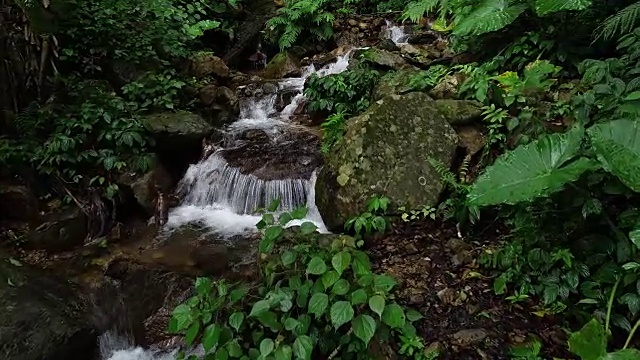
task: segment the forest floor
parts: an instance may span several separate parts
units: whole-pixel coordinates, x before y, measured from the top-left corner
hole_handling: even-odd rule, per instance
[[[459,240],[454,224],[429,221],[405,223],[401,221],[393,226],[390,234],[372,241],[368,250],[374,269],[393,276],[400,282],[395,293],[398,301],[421,312],[424,317],[415,324],[427,348],[439,351],[438,359],[509,359],[509,350],[512,346],[526,344],[534,336],[542,343],[542,356],[546,358],[571,358],[566,349],[567,334],[562,327],[562,319],[557,316],[540,317],[534,314],[533,302],[512,304],[502,296],[495,295],[493,289],[493,278],[483,275],[483,270],[478,267],[477,260],[481,253],[491,245],[495,245],[502,235],[499,229],[487,229],[481,235],[482,240],[469,239]]]

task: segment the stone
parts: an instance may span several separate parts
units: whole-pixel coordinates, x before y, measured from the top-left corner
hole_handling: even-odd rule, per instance
[[[406,69],[387,73],[383,76],[375,87],[372,93],[372,100],[378,100],[386,96],[396,94],[399,96],[416,90],[410,85],[413,78],[419,75],[422,71],[415,69]]]
[[[202,103],[207,107],[205,112],[209,117],[209,123],[214,126],[219,127],[231,123],[236,119],[240,112],[239,100],[234,91],[233,91],[227,87],[210,84],[200,89],[199,93]]]
[[[429,91],[429,95],[436,99],[458,99],[458,92],[461,86],[465,79],[465,75],[461,73],[457,73],[450,75],[446,75],[433,89]]]
[[[483,341],[488,335],[487,331],[481,328],[476,329],[469,329],[461,330],[457,332],[452,335],[454,342],[458,345],[463,347],[472,345],[477,344]]]
[[[36,195],[31,188],[25,185],[19,185],[4,183],[0,183],[0,205],[0,219],[23,221],[28,221],[34,219],[38,216],[38,200]]]
[[[440,100],[436,100],[432,103],[438,108],[440,112],[450,124],[455,126],[462,125],[468,125],[482,120],[482,103],[474,100],[464,100],[442,99]]]
[[[188,147],[193,147],[200,148],[200,143],[202,139],[212,133],[213,127],[199,115],[192,113],[180,111],[175,113],[171,112],[165,112],[146,115],[142,119],[144,126],[151,134],[156,143],[156,148],[162,149],[172,152],[180,151],[181,148]]]
[[[97,351],[97,332],[93,326],[85,304],[81,301],[76,292],[67,282],[48,273],[23,265],[18,267],[11,263],[4,257],[0,257],[0,328],[0,353],[3,359],[30,360],[63,360],[75,358],[93,359]]]
[[[459,127],[456,127],[456,131],[460,139],[459,147],[460,146],[466,149],[468,155],[475,155],[479,151],[484,148],[487,142],[487,138],[483,131],[481,127],[477,125],[463,125]]]
[[[408,44],[430,44],[440,39],[440,35],[436,32],[432,30],[421,30],[410,34],[407,40]]]
[[[73,206],[68,208],[53,212],[43,216],[42,221],[29,235],[28,247],[34,249],[42,249],[52,253],[70,250],[83,245],[85,239],[87,235],[87,219],[85,214],[77,207]]]
[[[362,114],[347,121],[344,137],[326,156],[325,165],[320,171],[316,185],[316,202],[325,222],[330,229],[340,229],[347,219],[365,210],[367,201],[374,196],[385,196],[394,200],[394,205],[409,208],[436,207],[444,184],[428,162],[429,156],[448,166],[452,165],[458,141],[456,133],[430,97],[423,93],[415,92],[404,95],[392,95],[379,100]]]
[[[197,78],[201,78],[209,76],[214,76],[220,78],[227,78],[230,74],[229,68],[222,59],[214,55],[210,52],[201,52],[196,54],[190,59],[189,68],[191,74]]]
[[[441,58],[442,54],[436,49],[428,45],[416,45],[406,44],[401,49],[401,54],[407,58],[413,63],[423,68],[428,68],[435,59]]]
[[[410,67],[410,66],[399,54],[384,50],[376,48],[371,48],[364,50],[360,50],[355,54],[357,59],[358,58],[382,68],[388,69],[392,69],[397,70]]]
[[[129,188],[135,200],[145,211],[148,216],[153,215],[155,210],[155,203],[156,193],[155,184],[159,185],[166,194],[173,187],[174,182],[169,172],[157,158],[155,158],[150,170],[145,173],[124,173],[119,179],[119,183]]]
[[[278,79],[290,77],[300,76],[302,72],[300,63],[292,54],[285,52],[281,52],[274,56],[263,71],[262,76],[266,79]]]
[[[391,39],[386,38],[382,40],[378,43],[377,47],[383,50],[389,51],[393,52],[401,50],[400,49]]]

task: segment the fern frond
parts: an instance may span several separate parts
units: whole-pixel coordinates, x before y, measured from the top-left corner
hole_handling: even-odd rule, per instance
[[[640,1],[630,5],[604,20],[604,22],[597,27],[595,31],[595,38],[598,39],[611,40],[616,36],[631,32],[640,18]]]
[[[455,187],[458,185],[455,174],[450,171],[446,165],[442,162],[438,160],[433,158],[429,158],[428,160],[430,164],[434,170],[440,177],[442,182],[449,186]]]
[[[547,15],[556,12],[568,10],[583,10],[591,6],[593,0],[536,0],[535,5],[535,9],[537,14],[541,16]]]
[[[437,7],[442,2],[439,0],[417,0],[419,1],[414,1],[408,4],[404,11],[402,15],[402,21],[409,20],[413,22],[418,22],[424,15],[436,11]]]
[[[509,0],[486,0],[480,5],[474,11],[460,21],[455,27],[453,31],[454,34],[463,36],[468,35],[478,35],[499,30],[510,24],[518,18],[528,7],[526,4],[516,4],[512,5]]]

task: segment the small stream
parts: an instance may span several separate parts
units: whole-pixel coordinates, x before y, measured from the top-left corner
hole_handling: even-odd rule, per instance
[[[294,112],[305,99],[303,95],[305,80],[314,73],[320,76],[340,73],[347,69],[354,49],[337,58],[335,62],[318,69],[311,65],[303,69],[301,77],[281,79],[277,84],[278,93],[246,98],[241,104],[241,113],[238,120],[228,126],[224,131],[221,148],[204,160],[189,167],[178,186],[178,190],[182,195],[182,204],[170,210],[168,222],[163,230],[165,235],[187,224],[198,223],[221,236],[228,238],[257,231],[255,225],[260,219],[254,210],[267,206],[271,199],[279,198],[281,202],[280,211],[291,210],[304,204],[309,210],[305,221],[314,222],[320,232],[328,232],[315,203],[316,168],[307,168],[303,158],[301,162],[303,170],[296,176],[273,176],[266,180],[251,173],[242,172],[240,168],[232,166],[225,157],[225,153],[244,146],[243,134],[256,129],[268,136],[269,146],[275,148],[286,146],[291,142],[289,134],[301,127],[292,123],[291,118]],[[100,337],[100,352],[102,360],[175,360],[177,350],[167,352],[153,347],[146,349],[134,346],[124,337],[112,332],[107,332]],[[407,38],[402,27],[395,26],[387,22],[387,36],[398,45],[403,45]],[[277,111],[276,103],[278,94],[284,91],[294,94],[281,111]],[[191,354],[202,354],[202,349],[193,349]],[[299,225],[302,221],[292,221],[287,226]],[[269,169],[261,168],[258,172],[269,173]]]

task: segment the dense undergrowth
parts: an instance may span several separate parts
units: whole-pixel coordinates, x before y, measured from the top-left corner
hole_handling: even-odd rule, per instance
[[[402,216],[407,222],[428,218],[458,223],[470,237],[485,211],[493,211],[511,232],[479,259],[485,271],[495,273],[494,292],[512,303],[520,303],[540,317],[563,314],[569,324],[585,325],[570,337],[569,349],[583,359],[636,359],[640,354],[631,349],[640,320],[640,84],[640,2],[592,0],[450,0],[384,1],[362,0],[287,0],[267,25],[266,38],[284,50],[310,38],[322,43],[332,38],[334,18],[344,14],[398,11],[398,19],[419,24],[426,16],[434,20],[433,28],[449,35],[454,50],[475,52],[478,63],[432,66],[410,81],[415,91],[429,91],[443,79],[462,74],[464,79],[457,96],[482,102],[487,144],[479,156],[466,158],[460,170],[431,163],[449,186],[449,198],[437,209],[408,209]],[[213,29],[230,34],[238,24],[232,12],[242,3],[237,1],[127,0],[77,2],[69,0],[51,6],[59,17],[54,24],[42,17],[40,5],[21,1],[16,4],[31,18],[30,26],[42,35],[54,35],[61,41],[58,66],[51,79],[57,91],[48,101],[35,102],[17,114],[8,134],[0,135],[0,164],[6,177],[26,166],[80,188],[98,184],[109,197],[116,193],[114,175],[121,169],[144,170],[150,166],[149,139],[139,117],[150,111],[188,108],[179,91],[191,80],[176,72],[174,65],[202,48],[201,35]],[[367,254],[357,248],[361,238],[389,228],[385,212],[389,199],[374,199],[362,215],[350,220],[345,228],[357,238],[341,237],[326,245],[311,224],[303,224],[293,236],[282,229],[289,220],[303,218],[304,209],[275,216],[271,207],[259,225],[263,233],[260,264],[264,273],[259,288],[249,288],[198,278],[195,296],[174,311],[170,329],[184,334],[188,344],[202,343],[215,359],[368,358],[366,348],[374,338],[400,345],[404,355],[418,359],[435,358],[436,354],[426,353],[411,324],[422,316],[395,303],[391,277],[372,273]],[[363,64],[338,75],[311,78],[306,92],[310,110],[325,116],[323,151],[328,152],[341,139],[346,120],[368,109],[372,90],[381,74]],[[114,82],[114,65],[136,65],[145,74]],[[514,351],[514,358],[538,359],[539,345]],[[479,175],[469,171],[469,163],[487,166]]]

